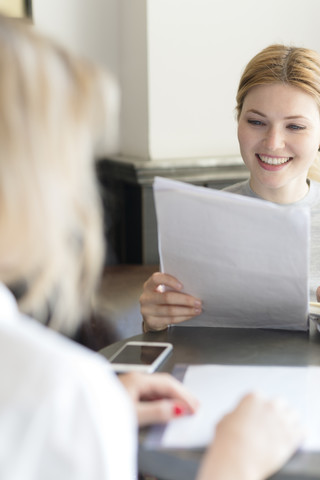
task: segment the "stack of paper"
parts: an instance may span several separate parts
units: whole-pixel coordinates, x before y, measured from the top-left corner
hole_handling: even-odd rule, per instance
[[[259,327],[305,330],[308,328],[308,294],[309,232],[310,212],[302,207],[284,207],[272,203],[227,192],[189,185],[181,182],[156,177],[154,184],[154,194],[158,227],[159,249],[162,270],[178,278],[184,286],[184,291],[203,300],[203,311],[202,315],[182,324],[186,326]]]

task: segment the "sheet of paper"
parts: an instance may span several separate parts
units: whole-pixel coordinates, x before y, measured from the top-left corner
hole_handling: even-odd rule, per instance
[[[307,330],[308,304],[309,299],[308,286],[309,239],[310,211],[297,207],[283,207],[272,203],[227,192],[200,187],[162,178],[156,176],[154,184],[154,193],[158,228],[159,250],[162,271],[172,274],[180,280],[184,286],[184,291],[202,299],[204,312],[200,316],[182,324],[185,326],[263,327]]]
[[[301,422],[307,433],[302,449],[320,451],[320,411],[319,407],[320,389],[320,367],[237,366],[203,365],[201,366],[188,366],[183,384],[200,400],[200,408],[194,416],[180,418],[170,423],[166,428],[161,440],[161,448],[195,448],[206,447],[213,437],[216,424],[224,415],[234,408],[243,396],[252,391],[258,392],[266,398],[284,398],[298,413]]]

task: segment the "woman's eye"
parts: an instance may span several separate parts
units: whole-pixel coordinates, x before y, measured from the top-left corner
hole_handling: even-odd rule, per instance
[[[255,126],[259,126],[264,125],[264,123],[258,120],[253,120],[249,119],[248,122],[250,124]]]
[[[287,126],[288,129],[293,130],[304,130],[305,128],[304,126],[293,124],[291,124]]]

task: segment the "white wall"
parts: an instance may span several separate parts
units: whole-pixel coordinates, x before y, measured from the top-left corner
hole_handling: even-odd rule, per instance
[[[242,69],[251,57],[261,49],[271,43],[282,42],[317,49],[320,53],[320,33],[319,29],[320,7],[320,0],[270,0],[263,2],[254,0],[148,0],[149,125],[149,154],[151,158],[190,157],[203,157],[221,155],[238,154],[238,149],[235,131],[234,111],[236,90]]]
[[[32,0],[33,4],[33,16],[35,25],[45,33],[56,39],[72,51],[78,54],[86,56],[96,62],[101,63],[112,71],[118,77],[119,60],[118,43],[118,0]]]
[[[319,30],[320,0],[270,0],[263,2],[255,0],[33,0],[34,23],[43,30],[57,38],[71,49],[104,64],[120,79],[123,95],[122,128],[122,154],[149,159],[191,158],[238,155],[234,114],[236,88],[243,68],[250,58],[262,48],[273,42],[281,42],[309,47],[320,51],[320,34]]]

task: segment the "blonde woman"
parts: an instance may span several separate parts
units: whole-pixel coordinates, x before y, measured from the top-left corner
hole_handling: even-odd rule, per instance
[[[271,45],[257,54],[247,65],[240,80],[237,96],[238,137],[242,158],[250,173],[249,180],[227,188],[228,191],[277,203],[283,206],[290,205],[304,206],[311,210],[310,296],[312,300],[320,299],[320,218],[320,184],[315,180],[320,180],[319,154],[320,144],[320,55],[312,50],[281,45]],[[181,292],[183,287],[179,280],[165,273],[155,273],[146,281],[140,300],[145,330],[164,330],[168,325],[182,322],[199,315],[202,307],[201,300]],[[261,248],[276,248],[276,246],[261,245]],[[163,284],[170,289],[163,289]]]
[[[90,65],[70,56],[60,48],[27,27],[0,16],[0,328],[0,479],[5,480],[19,479],[28,480],[133,480],[136,476],[137,426],[168,421],[179,415],[195,413],[198,402],[178,382],[168,375],[124,375],[119,379],[112,373],[106,360],[60,335],[58,331],[73,334],[79,321],[88,314],[93,294],[99,279],[104,254],[100,203],[93,167],[93,157],[103,139],[105,152],[115,147],[118,104],[118,92],[113,80]],[[232,478],[261,479],[273,473],[289,458],[301,441],[300,429],[289,408],[250,395],[241,401],[236,410],[220,423],[214,441],[208,450],[198,475],[198,480]],[[51,329],[32,319],[26,313],[50,325]],[[17,293],[18,303],[8,287]]]

